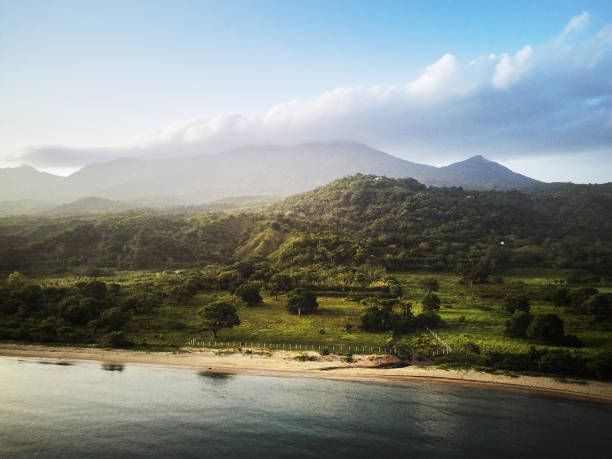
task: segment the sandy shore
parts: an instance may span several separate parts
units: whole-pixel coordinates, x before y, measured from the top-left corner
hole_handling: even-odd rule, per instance
[[[393,362],[390,357],[374,356],[353,356],[354,362],[346,362],[340,355],[321,356],[315,353],[307,353],[313,360],[300,361],[295,358],[303,353],[284,351],[269,353],[256,350],[252,353],[194,348],[189,348],[180,353],[160,352],[149,352],[79,347],[58,347],[17,344],[0,344],[0,356],[11,356],[49,358],[65,360],[92,360],[104,362],[167,365],[188,367],[197,370],[284,377],[308,377],[399,384],[457,384],[461,385],[534,392],[551,395],[575,397],[612,403],[612,383],[597,381],[588,381],[584,384],[560,381],[549,377],[513,376],[485,373],[474,370],[450,370],[427,366],[414,365],[398,368],[391,368]]]

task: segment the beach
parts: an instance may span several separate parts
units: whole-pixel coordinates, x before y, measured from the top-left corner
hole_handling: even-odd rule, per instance
[[[343,356],[333,355],[322,356],[314,352],[297,352],[254,349],[250,350],[186,348],[179,352],[154,352],[88,347],[61,347],[37,345],[1,343],[0,356],[51,359],[66,362],[82,360],[121,364],[160,365],[189,368],[198,371],[283,377],[299,377],[333,379],[391,384],[448,384],[531,392],[539,394],[587,399],[612,403],[612,383],[600,381],[508,374],[491,373],[468,369],[446,369],[419,364],[399,367],[396,357],[376,355],[353,355],[351,362]]]

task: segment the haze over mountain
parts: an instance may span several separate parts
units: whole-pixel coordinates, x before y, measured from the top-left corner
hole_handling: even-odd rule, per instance
[[[509,189],[530,186],[538,182],[479,156],[444,167],[437,167],[406,161],[360,144],[344,143],[327,144],[305,144],[297,146],[257,146],[235,149],[221,154],[198,156],[182,159],[144,160],[127,158],[89,165],[66,178],[36,171],[28,167],[0,170],[0,190],[5,201],[26,199],[65,202],[92,196],[114,200],[137,201],[145,205],[197,204],[231,196],[252,195],[289,195],[323,185],[341,177],[358,173],[382,175],[395,178],[412,177],[425,184],[439,186],[460,186],[471,189]]]
[[[64,203],[92,196],[112,200],[126,201],[148,206],[198,204],[228,197],[261,195],[284,196],[312,189],[342,177],[359,173],[401,178],[411,177],[427,185],[442,186],[459,186],[470,189],[509,189],[526,187],[539,182],[510,170],[499,164],[478,156],[442,168],[406,161],[362,144],[348,143],[313,143],[294,146],[255,146],[236,149],[216,155],[204,155],[181,159],[145,160],[127,158],[89,165],[66,178],[39,172],[30,167],[0,169],[0,191],[3,201],[30,200],[42,200],[54,203]],[[109,209],[126,207],[114,204],[103,207]],[[82,203],[68,208],[82,208]]]

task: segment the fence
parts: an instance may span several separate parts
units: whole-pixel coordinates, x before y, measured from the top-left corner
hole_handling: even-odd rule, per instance
[[[435,351],[431,354],[435,356],[442,354],[448,354],[452,352],[452,348],[442,339],[438,336],[438,334],[427,327],[426,328],[427,330],[436,340],[443,348],[442,352],[438,354],[438,351]]]
[[[285,350],[290,351],[306,351],[310,350],[320,352],[326,348],[332,353],[338,353],[342,354],[347,353],[378,353],[396,355],[397,353],[394,349],[388,346],[377,346],[358,344],[303,344],[281,343],[252,342],[240,341],[211,341],[193,338],[188,343],[191,347],[224,348],[236,348],[241,347],[253,349]],[[442,347],[442,350],[436,350],[432,351],[432,357],[451,353],[452,349],[439,335],[428,327],[426,327],[427,330]]]
[[[255,349],[284,350],[291,351],[306,351],[310,350],[320,352],[326,349],[333,353],[354,353],[363,352],[373,353],[396,354],[392,347],[384,346],[375,346],[359,344],[304,344],[282,343],[251,342],[239,341],[211,341],[192,338],[188,343],[191,347],[224,348],[236,348],[241,347]]]

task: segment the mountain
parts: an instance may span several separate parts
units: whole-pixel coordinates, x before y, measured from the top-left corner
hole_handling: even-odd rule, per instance
[[[29,167],[0,170],[2,201],[32,199],[64,203],[90,196],[135,203],[148,206],[193,205],[234,196],[273,195],[284,196],[309,190],[342,177],[359,173],[399,178],[411,177],[427,185],[464,187],[470,189],[509,189],[533,186],[540,182],[516,173],[496,163],[479,156],[444,167],[436,167],[407,161],[361,144],[349,143],[312,143],[295,146],[254,146],[235,149],[220,154],[171,159],[145,160],[124,158],[104,163],[91,164],[65,178],[39,172]]]
[[[464,161],[445,166],[438,169],[440,173],[439,178],[431,180],[428,184],[438,186],[455,186],[459,183],[462,188],[483,190],[484,189],[519,189],[532,186],[541,182],[514,172],[504,166],[492,161],[487,160],[482,155],[477,155]]]
[[[64,178],[47,173],[38,171],[32,167],[28,166],[20,166],[20,167],[0,169],[0,201],[10,201],[30,199],[37,200],[47,200],[45,193],[50,190],[54,190],[62,184],[65,180]]]
[[[86,197],[75,201],[45,210],[41,213],[49,215],[67,215],[90,214],[100,214],[120,212],[134,209],[135,207],[123,202],[94,197]]]

